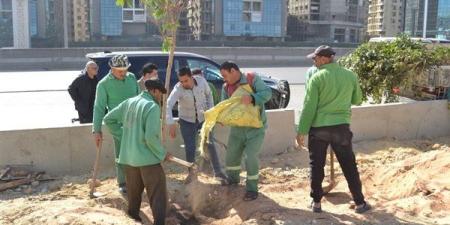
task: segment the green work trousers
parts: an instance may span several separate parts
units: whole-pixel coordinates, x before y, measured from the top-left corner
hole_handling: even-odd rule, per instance
[[[256,192],[258,191],[259,170],[259,153],[264,140],[265,132],[265,128],[231,127],[228,143],[228,148],[226,154],[226,171],[231,183],[239,183],[240,179],[241,162],[243,155],[245,158],[245,164],[247,172],[246,190]]]

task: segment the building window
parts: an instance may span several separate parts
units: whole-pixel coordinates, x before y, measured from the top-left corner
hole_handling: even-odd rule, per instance
[[[350,42],[352,43],[356,43],[357,41],[357,33],[355,29],[350,29],[350,35],[349,39],[350,37]]]
[[[13,33],[12,6],[12,0],[0,0],[0,31],[2,32],[0,35],[0,48],[3,47],[8,47],[13,46]]]
[[[345,42],[345,29],[343,28],[335,28],[334,33],[334,40],[338,42]]]
[[[262,0],[244,0],[243,3],[243,21],[248,22],[262,22]]]
[[[140,0],[134,0],[130,2],[125,4],[122,10],[122,21],[125,22],[131,22],[129,23],[136,22],[146,22],[146,17],[145,8],[143,4],[142,4]]]

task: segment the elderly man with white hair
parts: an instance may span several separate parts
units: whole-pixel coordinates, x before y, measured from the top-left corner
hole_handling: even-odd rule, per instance
[[[96,88],[98,81],[96,77],[98,70],[97,64],[93,61],[88,61],[84,69],[81,73],[71,84],[68,89],[68,91],[75,104],[75,108],[78,112],[79,119],[80,123],[92,123],[93,117],[93,107],[95,98]]]

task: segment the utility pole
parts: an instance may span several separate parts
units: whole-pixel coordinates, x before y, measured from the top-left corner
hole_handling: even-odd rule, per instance
[[[428,0],[424,0],[424,11],[423,18],[424,16],[423,28],[423,32],[422,36],[425,40],[426,36],[427,28],[427,23],[428,7]]]
[[[63,0],[63,24],[64,40],[64,48],[68,48],[68,30],[67,11],[67,0]]]

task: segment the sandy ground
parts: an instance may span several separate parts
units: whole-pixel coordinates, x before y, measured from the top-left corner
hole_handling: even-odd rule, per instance
[[[221,186],[206,173],[200,173],[199,180],[187,185],[183,183],[186,173],[184,169],[170,164],[165,165],[171,202],[168,220],[168,224],[335,224],[450,224],[450,136],[431,140],[398,141],[388,140],[356,143],[353,148],[358,152],[357,157],[366,200],[375,208],[362,216],[353,212],[351,196],[348,191],[347,185],[338,165],[336,163],[338,184],[322,201],[323,213],[313,214],[307,207],[309,202],[308,153],[303,150],[288,149],[271,158],[263,158],[260,179],[260,195],[257,200],[250,202],[241,201],[244,191],[244,179],[239,186],[225,187]],[[104,178],[97,190],[106,194],[98,199],[89,199],[89,188],[86,182],[87,176],[67,177],[51,182],[42,182],[38,185],[21,187],[15,190],[10,190],[0,193],[0,224],[136,224],[123,213],[126,208],[126,201],[117,191],[114,178]],[[151,224],[152,218],[147,201],[142,204],[141,214],[145,224]]]

